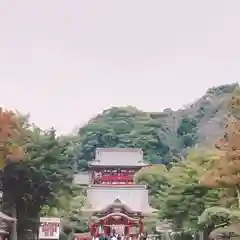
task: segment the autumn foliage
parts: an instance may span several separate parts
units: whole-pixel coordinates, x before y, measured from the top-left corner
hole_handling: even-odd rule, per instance
[[[21,125],[19,121],[18,117],[15,113],[11,111],[5,110],[2,108],[0,108],[0,167],[2,167],[9,161],[18,161],[22,159],[24,155],[24,151],[22,146],[21,145],[21,141],[22,137],[21,132]]]
[[[211,165],[210,169],[206,171],[201,181],[210,186],[220,186],[225,187],[238,186],[240,183],[240,90],[236,89],[229,103],[229,118],[228,122],[225,127],[226,131],[222,139],[217,142],[216,147],[219,151],[219,154],[217,158],[213,159]]]

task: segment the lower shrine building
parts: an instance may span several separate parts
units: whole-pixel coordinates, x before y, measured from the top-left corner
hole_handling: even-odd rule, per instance
[[[2,212],[0,212],[0,240],[6,240],[11,238],[10,234],[12,226],[17,220],[16,219],[11,217],[7,215]]]
[[[109,235],[116,232],[122,235],[137,235],[144,232],[144,217],[151,215],[156,210],[150,207],[148,197],[148,191],[145,185],[139,185],[134,183],[134,174],[143,167],[149,166],[143,160],[143,153],[141,149],[127,148],[102,148],[96,150],[96,155],[95,160],[90,163],[89,185],[87,189],[87,200],[83,210],[84,214],[88,214],[90,218],[90,230],[91,236],[97,236],[102,233]]]

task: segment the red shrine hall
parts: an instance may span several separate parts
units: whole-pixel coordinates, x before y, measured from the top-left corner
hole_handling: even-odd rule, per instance
[[[143,160],[143,153],[141,149],[127,148],[104,148],[96,150],[96,159],[90,163],[90,184],[87,190],[87,201],[83,210],[84,213],[90,217],[90,230],[91,236],[97,236],[102,233],[109,235],[114,232],[116,232],[122,235],[128,235],[130,236],[137,235],[145,231],[144,230],[143,218],[152,214],[156,210],[149,206],[148,195],[148,191],[145,185],[138,185],[134,183],[134,174],[143,167],[148,166]]]

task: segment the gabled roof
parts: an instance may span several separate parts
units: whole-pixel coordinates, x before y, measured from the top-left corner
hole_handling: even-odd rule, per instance
[[[139,212],[143,214],[148,214],[157,211],[149,206],[148,195],[148,191],[145,185],[125,185],[117,186],[111,185],[105,186],[107,185],[90,185],[87,191],[87,198],[88,204],[91,208],[85,206],[85,209],[82,211],[99,212],[103,212],[113,206],[119,206],[124,207],[127,211],[132,212]]]
[[[123,213],[111,213],[105,216],[100,218],[99,220],[104,220],[110,217],[115,216],[113,217],[118,216],[123,217],[128,219],[129,220],[134,221],[138,221],[138,218],[134,218],[130,217]]]
[[[144,163],[143,157],[143,153],[142,149],[134,148],[96,148],[95,160],[88,165],[93,166],[137,166],[141,167],[145,166],[150,164],[148,164]]]
[[[106,212],[111,208],[122,208],[126,210],[126,211],[130,213],[131,212],[136,212],[127,205],[120,200],[120,197],[117,197],[113,202],[107,205],[100,211],[102,212]]]

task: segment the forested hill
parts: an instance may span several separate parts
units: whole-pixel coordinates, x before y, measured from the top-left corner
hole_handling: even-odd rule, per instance
[[[223,125],[227,116],[227,101],[238,84],[232,84],[212,88],[207,90],[206,94],[190,105],[182,109],[175,111],[166,108],[163,112],[143,112],[131,106],[125,107],[116,107],[103,111],[103,113],[92,119],[83,127],[79,129],[79,136],[78,145],[76,151],[79,161],[78,167],[83,168],[89,160],[90,162],[94,157],[94,152],[96,147],[134,147],[143,149],[147,160],[153,163],[167,163],[171,160],[177,160],[181,158],[192,148],[197,145],[208,145],[214,142],[218,136],[222,135],[223,131]]]

